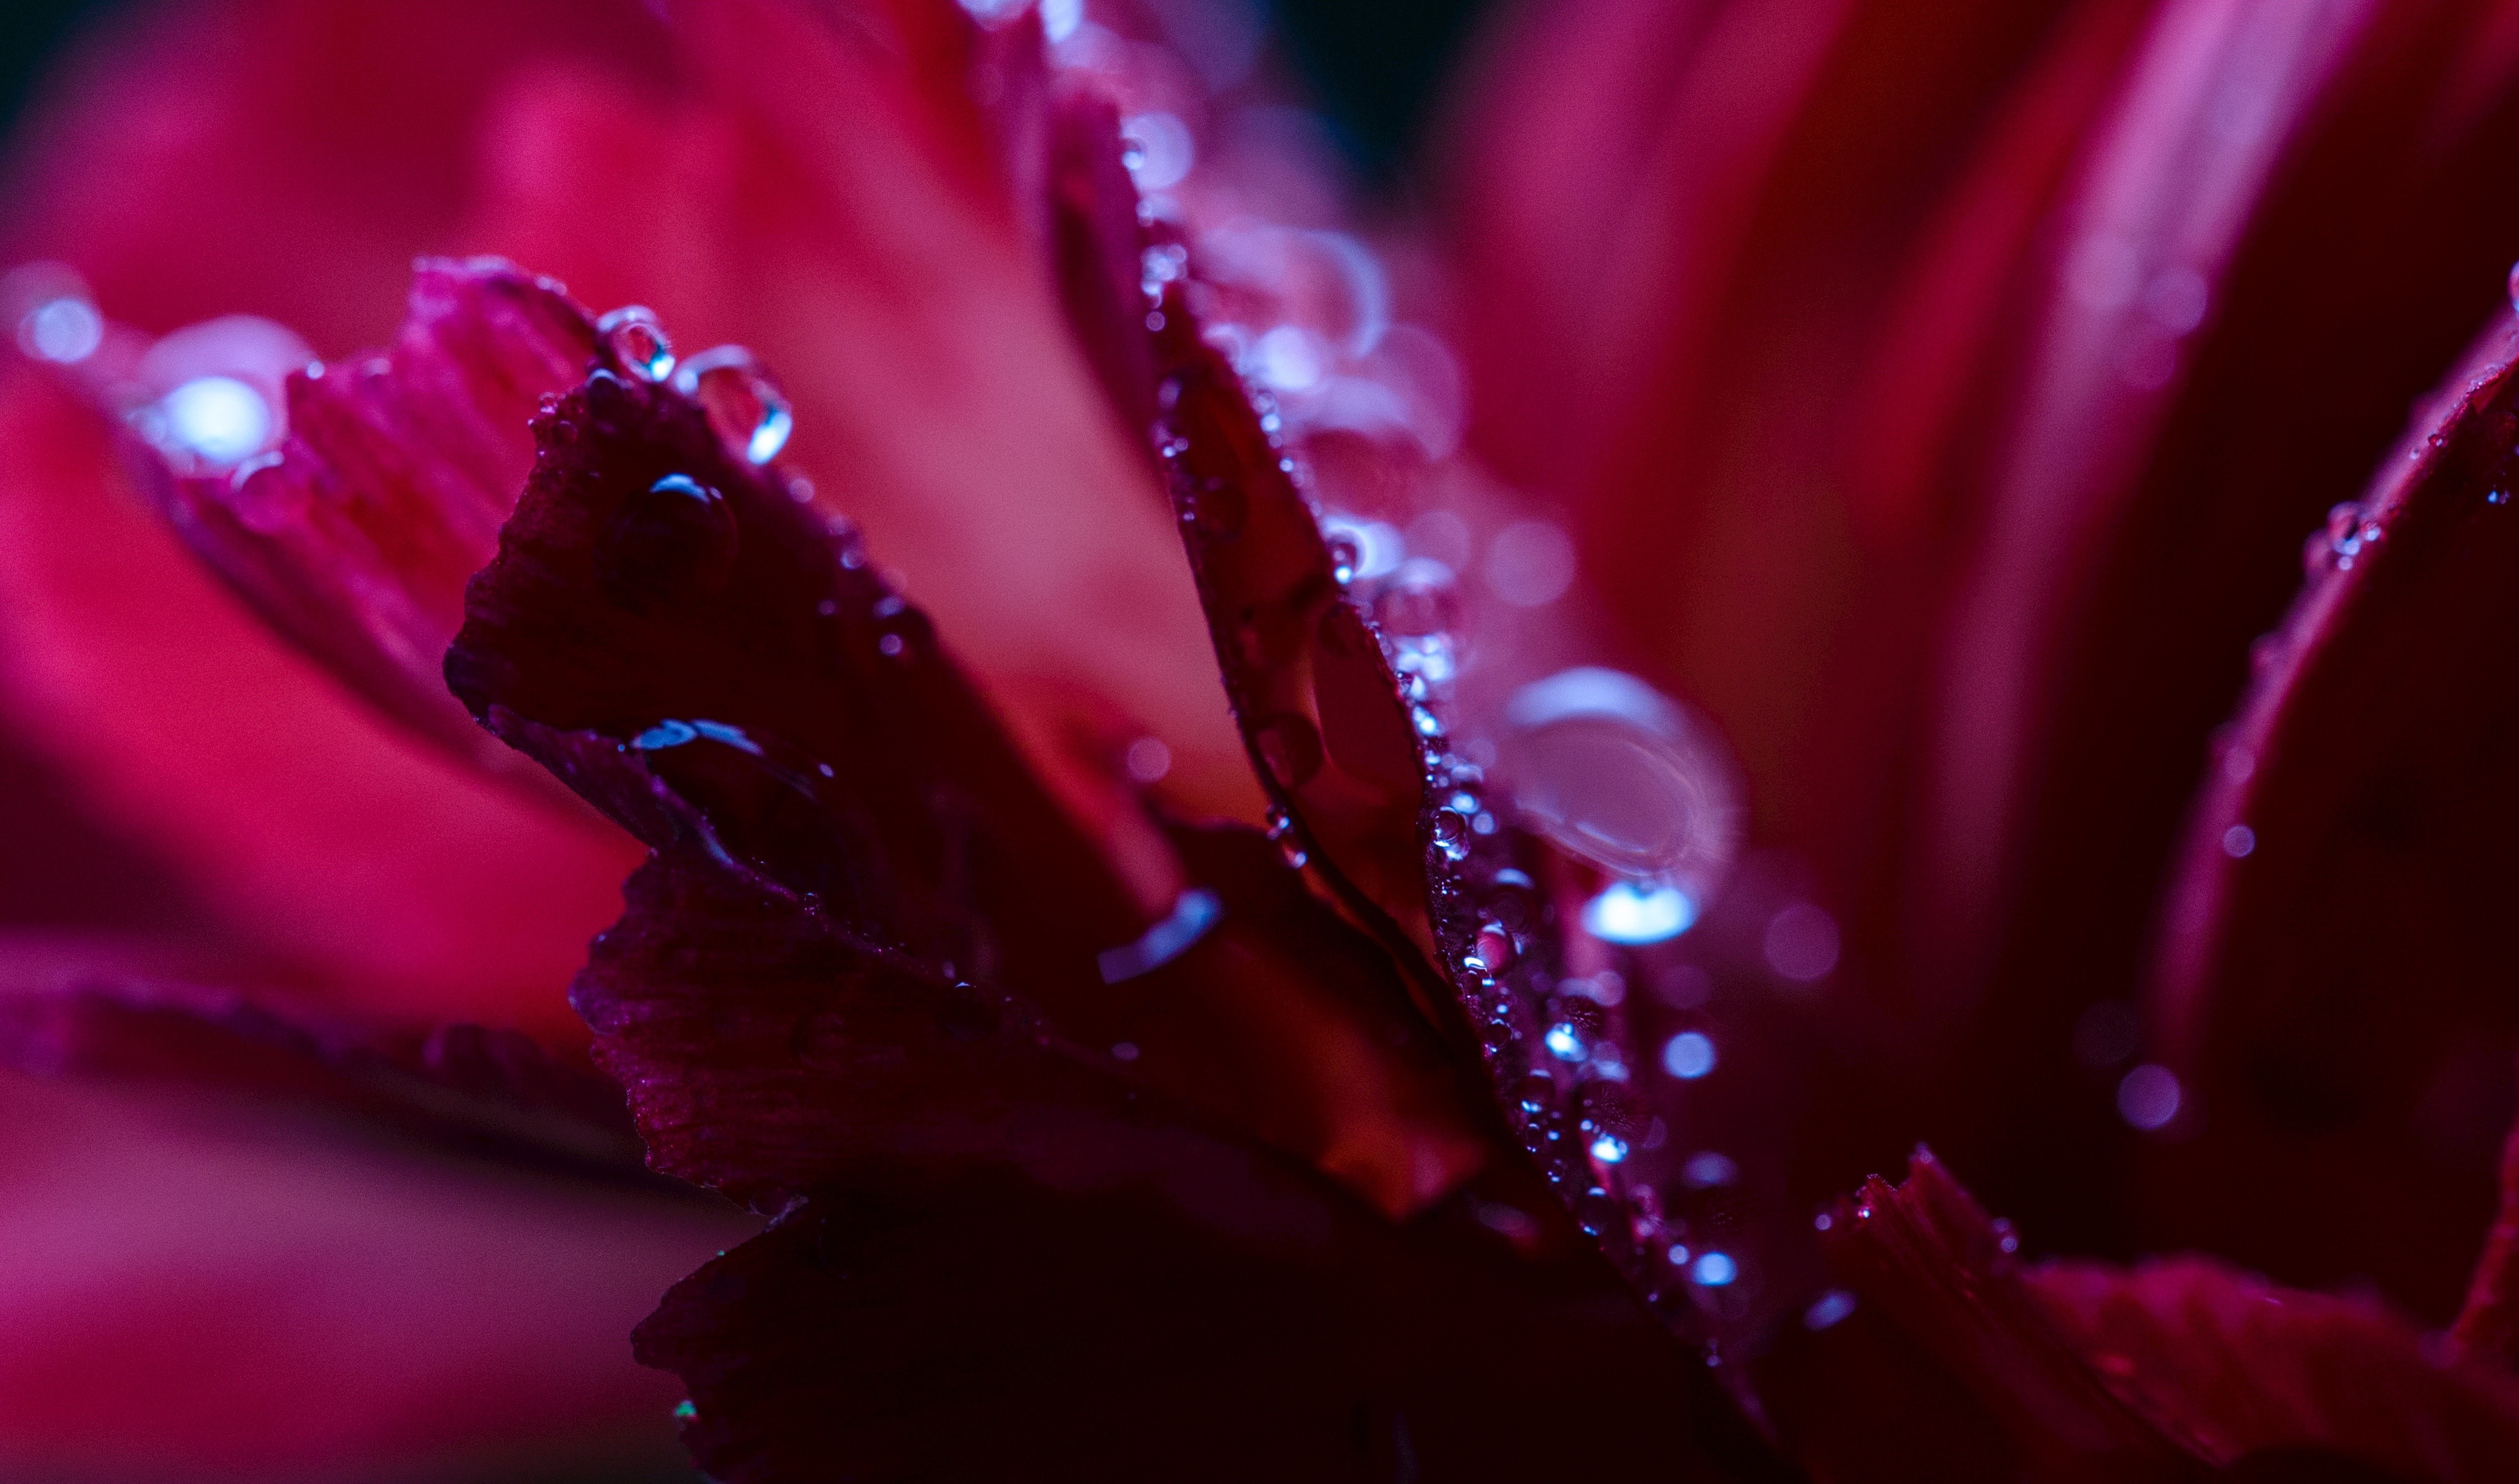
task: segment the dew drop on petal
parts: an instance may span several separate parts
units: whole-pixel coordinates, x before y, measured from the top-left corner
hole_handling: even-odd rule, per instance
[[[793,430],[793,411],[785,395],[747,348],[727,344],[703,351],[683,362],[673,376],[676,389],[699,402],[722,437],[750,463],[767,463],[784,448]]]
[[[1590,1152],[1593,1157],[1603,1163],[1618,1163],[1626,1157],[1628,1147],[1625,1141],[1610,1133],[1602,1133],[1596,1137],[1590,1147]]]
[[[633,305],[613,310],[597,320],[597,328],[607,350],[623,370],[650,383],[664,381],[675,370],[676,359],[669,337],[652,312],[644,306]]]
[[[1702,1288],[1718,1288],[1730,1285],[1738,1276],[1738,1265],[1734,1258],[1722,1251],[1708,1251],[1699,1255],[1691,1266],[1690,1275],[1692,1281]]]
[[[644,613],[676,599],[722,589],[731,574],[738,550],[738,532],[733,510],[718,491],[679,472],[665,476],[623,501],[595,554],[596,576],[608,600],[629,611]]]
[[[1841,1322],[1855,1311],[1858,1301],[1850,1291],[1840,1288],[1833,1288],[1825,1291],[1805,1309],[1802,1320],[1805,1329],[1814,1332],[1825,1331]]]
[[[1140,785],[1153,785],[1169,773],[1172,762],[1170,748],[1157,737],[1139,737],[1127,747],[1124,757],[1124,766],[1128,778]]]
[[[1595,666],[1560,672],[1518,690],[1506,705],[1499,756],[1522,812],[1533,827],[1567,850],[1621,877],[1666,879],[1701,896],[1726,868],[1735,846],[1737,819],[1729,766],[1679,705],[1633,677]]]
[[[1682,1182],[1693,1189],[1705,1190],[1730,1185],[1739,1178],[1738,1166],[1731,1158],[1716,1151],[1702,1151],[1691,1157],[1682,1167]]]
[[[1564,1061],[1578,1062],[1586,1059],[1589,1049],[1580,1032],[1570,1024],[1561,1023],[1551,1026],[1544,1036],[1544,1043],[1553,1055]]]
[[[272,411],[260,392],[237,377],[213,374],[196,377],[171,389],[158,404],[159,443],[217,468],[233,465],[264,449],[274,429]]]
[[[2176,1075],[2161,1066],[2146,1064],[2131,1069],[2119,1083],[2116,1101],[2121,1117],[2133,1127],[2146,1131],[2158,1130],[2169,1124],[2178,1115],[2183,1100],[2183,1091]]]
[[[2225,830],[2221,838],[2221,847],[2225,854],[2232,858],[2242,858],[2252,853],[2257,844],[2255,832],[2247,824],[2233,824]]]
[[[1701,1032],[1691,1030],[1675,1034],[1665,1045],[1661,1059],[1665,1069],[1675,1079],[1694,1080],[1704,1076],[1716,1067],[1716,1049],[1712,1039]]]
[[[1835,968],[1840,950],[1840,934],[1834,919],[1822,908],[1807,902],[1792,902],[1770,918],[1762,943],[1769,968],[1781,978],[1797,982],[1813,982],[1826,977]]]
[[[1684,893],[1668,883],[1641,883],[1620,880],[1585,902],[1581,919],[1585,931],[1603,941],[1633,945],[1662,941],[1686,932],[1698,916],[1695,902]]]

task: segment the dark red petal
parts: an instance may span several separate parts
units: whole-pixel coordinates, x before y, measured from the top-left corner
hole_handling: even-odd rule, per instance
[[[1382,628],[1348,592],[1290,458],[1278,448],[1274,406],[1252,392],[1221,349],[1206,340],[1190,304],[1205,284],[1173,280],[1150,317],[1160,371],[1158,442],[1171,477],[1174,505],[1237,722],[1273,804],[1272,830],[1293,860],[1310,866],[1404,966],[1419,1010],[1467,1074],[1483,1079],[1496,1107],[1580,1221],[1658,1313],[1694,1332],[1703,1316],[1688,1302],[1684,1269],[1666,1260],[1681,1233],[1627,1154],[1656,1126],[1631,1091],[1623,1057],[1648,1054],[1627,1037],[1620,996],[1589,997],[1559,982],[1612,967],[1612,950],[1587,937],[1570,948],[1564,932],[1598,883],[1592,872],[1501,821],[1484,801],[1483,769],[1452,752],[1436,689],[1421,673],[1400,674]]]
[[[206,987],[102,964],[52,974],[12,950],[0,989],[0,1062],[47,1075],[127,1079],[218,1089],[278,1106],[303,1106],[470,1155],[637,1181],[642,1154],[617,1086],[578,1056],[558,1057],[520,1033],[463,1024],[399,1034],[343,1022],[281,997]]]
[[[391,350],[287,373],[287,439],[276,450],[235,467],[146,480],[184,540],[274,628],[400,723],[489,771],[539,783],[542,777],[478,729],[444,689],[441,658],[462,620],[464,584],[495,553],[497,536],[533,462],[530,420],[540,400],[574,386],[594,364],[619,365],[588,315],[556,284],[489,259],[422,262],[416,270],[407,321]]]
[[[1705,1369],[1672,1346],[1568,1232],[1554,1231],[1540,1254],[1523,1255],[1496,1228],[1531,1234],[1563,1225],[1539,1191],[1451,1201],[1402,1227],[1386,1223],[1283,1160],[1215,1138],[1145,1105],[1080,1086],[1065,1103],[1037,1110],[1024,1142],[991,1158],[864,1161],[754,1240],[686,1280],[638,1334],[641,1358],[684,1375],[695,1405],[685,1434],[703,1469],[729,1484],[787,1478],[1085,1477],[1097,1479],[1360,1480],[1589,1476],[1597,1472],[1710,1479],[1791,1478],[1714,1395]]]
[[[2502,1155],[2500,1204],[2472,1278],[2466,1299],[2453,1332],[2459,1345],[2519,1366],[2519,1128],[2515,1126]]]
[[[1998,1418],[2034,1477],[2112,1479],[2201,1477],[2205,1470],[2188,1448],[2119,1397],[2080,1350],[2055,1328],[1984,1211],[1927,1152],[1918,1151],[1900,1187],[1875,1177],[1832,1213],[1823,1244],[1861,1303],[1876,1306]]]
[[[469,618],[446,664],[451,685],[496,730],[660,851],[703,850],[747,894],[720,901],[714,878],[652,865],[577,996],[615,1070],[632,1085],[660,1166],[773,1206],[807,1178],[786,1161],[822,1159],[952,1087],[840,1077],[774,1034],[746,1049],[710,1039],[707,1016],[795,1016],[841,965],[916,1009],[923,993],[1017,992],[1075,1040],[1143,1058],[1144,1076],[1330,1167],[1391,1211],[1405,1211],[1450,1188],[1486,1157],[1456,1090],[1375,953],[1268,862],[1256,873],[1230,834],[1183,837],[1179,855],[1107,778],[1100,785],[1154,851],[1124,883],[1042,789],[916,610],[876,578],[852,534],[807,508],[784,474],[733,455],[700,409],[674,389],[600,372],[536,423],[545,451],[494,563],[472,584]],[[702,1020],[665,1025],[624,1019],[617,1005],[662,975]],[[859,1056],[900,1055],[912,1031],[871,1009],[846,1039]],[[720,1085],[723,1060],[742,1076],[785,1078],[778,1098]],[[1012,1084],[985,1097],[1021,1101]]]
[[[2186,846],[2155,984],[2162,1057],[2204,1103],[2200,1137],[2163,1155],[2164,1201],[2208,1185],[2226,1193],[2223,1221],[2190,1220],[2189,1229],[2266,1261],[2285,1280],[2319,1282],[2365,1272],[2425,1311],[2446,1319],[2493,1207],[2493,1159],[2509,1115],[2511,1060],[2519,1017],[2506,988],[2519,969],[2503,910],[2519,882],[2507,846],[2519,822],[2519,652],[2506,639],[2519,611],[2519,528],[2507,504],[2519,483],[2519,328],[2504,310],[2380,471],[2368,495],[2309,539],[2310,584],[2281,629],[2261,643],[2258,684],[2228,735]],[[2251,1220],[2243,1211],[2260,1201],[2284,1202],[2306,1181],[2340,1182],[2387,1213],[2383,1228],[2353,1220],[2303,1222],[2280,1206]]]
[[[1153,356],[1141,323],[1145,312],[1140,264],[1143,231],[1137,219],[1137,193],[1124,165],[1117,109],[1109,100],[1070,82],[1053,97],[1048,119],[1047,192],[1053,259],[1068,326],[1080,341],[1127,441],[1138,443],[1155,418]]]
[[[2127,1271],[2084,1262],[2022,1266],[2010,1222],[1993,1222],[1940,1163],[1920,1150],[1901,1187],[1876,1179],[1831,1213],[1825,1245],[1865,1305],[1877,1307],[1998,1418],[2034,1477],[2127,1478],[2201,1476],[2204,1467],[2242,1464],[2241,1477],[2316,1477],[2319,1461],[2355,1461],[2387,1476],[2479,1481],[2499,1476],[2519,1445],[2519,1376],[2496,1363],[2457,1360],[2397,1316],[2369,1302],[2279,1288],[2204,1258],[2176,1258]]]

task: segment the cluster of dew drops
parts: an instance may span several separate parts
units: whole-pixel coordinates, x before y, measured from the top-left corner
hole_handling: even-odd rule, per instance
[[[1376,538],[1365,524],[1321,508],[1287,440],[1286,423],[1270,387],[1241,365],[1243,387],[1270,449],[1320,529],[1335,582],[1367,621],[1405,703],[1426,793],[1420,830],[1441,968],[1479,1039],[1496,1096],[1514,1131],[1586,1235],[1596,1241],[1663,1321],[1705,1339],[1701,1314],[1740,1274],[1739,1261],[1723,1250],[1691,1250],[1688,1223],[1665,1213],[1658,1192],[1630,1169],[1630,1069],[1609,1012],[1618,998],[1566,974],[1545,922],[1552,910],[1540,884],[1516,860],[1510,809],[1490,803],[1486,769],[1457,747],[1444,720],[1459,667],[1458,603],[1449,570],[1426,560],[1385,561],[1369,550]],[[1586,908],[1584,929],[1613,948],[1674,938],[1695,914],[1693,904],[1673,910],[1650,885],[1616,881]],[[1177,241],[1161,241],[1143,251],[1141,281],[1150,330],[1163,328],[1167,295],[1188,275],[1188,251]],[[1173,474],[1180,520],[1196,527],[1206,519],[1177,465],[1190,447],[1183,433],[1159,419],[1154,446]],[[1661,1062],[1679,1081],[1704,1075],[1714,1065],[1713,1040],[1694,1028],[1676,1035]],[[1280,802],[1267,814],[1267,834],[1294,869],[1310,864],[1300,822]],[[1526,1216],[1497,1208],[1480,1216],[1510,1237]],[[1730,1166],[1719,1155],[1701,1155],[1698,1164]]]

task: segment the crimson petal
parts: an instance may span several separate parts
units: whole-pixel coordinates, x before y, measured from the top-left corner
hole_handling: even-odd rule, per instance
[[[1853,1288],[2000,1420],[2035,1478],[2197,1478],[2210,1466],[2261,1478],[2399,1476],[2477,1481],[2499,1476],[2519,1442],[2519,1376],[2495,1363],[2454,1360],[2394,1314],[2364,1301],[2283,1289],[2203,1258],[2172,1258],[2129,1271],[2088,1263],[2020,1264],[2011,1224],[1994,1221],[1931,1155],[1919,1150],[1901,1187],[1876,1179],[1831,1213],[1825,1244]]]
[[[551,281],[532,278],[497,259],[421,261],[415,272],[407,321],[391,350],[287,375],[288,436],[280,448],[230,470],[174,473],[149,482],[178,533],[271,625],[398,722],[476,764],[505,775],[532,776],[448,700],[439,662],[461,620],[464,583],[488,560],[533,459],[529,421],[540,399],[575,384],[593,365],[611,360],[591,317]]]
[[[2155,982],[2164,1059],[2206,1100],[2206,1127],[2193,1144],[2164,1155],[2173,1183],[2221,1182],[2237,1169],[2268,1193],[2348,1172],[2357,1197],[2390,1210],[2385,1242],[2355,1222],[2282,1235],[2282,1259],[2308,1281],[2368,1271],[2445,1318],[2491,1212],[2494,1137],[2507,1121],[2510,1049],[2519,1034],[2506,987],[2519,964],[2500,919],[2518,881],[2505,845],[2518,824],[2518,653],[2506,637],[2519,613],[2519,529],[2506,505],[2519,482],[2519,327],[2505,311],[2450,378],[2363,502],[2340,506],[2310,542],[2311,580],[2282,628],[2261,643],[2258,683],[2227,738],[2188,841]]]

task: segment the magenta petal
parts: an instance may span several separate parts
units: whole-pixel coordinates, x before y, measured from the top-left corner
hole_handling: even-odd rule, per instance
[[[2500,1205],[2478,1263],[2453,1332],[2459,1345],[2519,1366],[2519,1129],[2515,1127],[2502,1152]]]
[[[396,720],[477,764],[508,774],[526,774],[446,696],[438,664],[461,620],[464,583],[488,560],[532,460],[530,419],[540,399],[574,384],[599,357],[595,324],[557,285],[488,260],[422,262],[416,271],[407,322],[390,351],[288,374],[288,437],[279,449],[236,467],[152,480],[178,531],[272,626]]]
[[[2193,1144],[2165,1154],[2173,1209],[2196,1187],[2251,1190],[2242,1211],[2316,1182],[2342,1182],[2383,1218],[2302,1223],[2278,1210],[2267,1231],[2200,1232],[2300,1282],[2370,1273],[2409,1302],[2446,1319],[2490,1215],[2519,1016],[2508,992],[2519,959],[2504,922],[2519,877],[2507,846],[2519,824],[2519,661],[2507,637],[2519,615],[2519,527],[2508,504],[2519,482],[2519,330],[2505,310],[2449,379],[2361,502],[2341,506],[2309,541],[2310,584],[2279,630],[2260,643],[2257,684],[2218,753],[2211,785],[2188,836],[2154,983],[2164,1059],[2204,1100],[2204,1128]]]
[[[783,474],[732,452],[700,406],[670,388],[600,371],[534,423],[543,451],[496,559],[471,584],[466,623],[446,660],[447,681],[477,717],[531,753],[548,733],[598,732],[620,753],[618,769],[653,774],[707,815],[725,848],[786,892],[816,896],[854,933],[913,956],[941,978],[985,977],[1050,998],[1098,992],[1097,952],[1136,938],[1147,926],[1125,890],[1042,791],[918,612],[876,578],[850,533],[810,510]],[[589,796],[653,847],[668,845],[681,827],[618,792]]]

